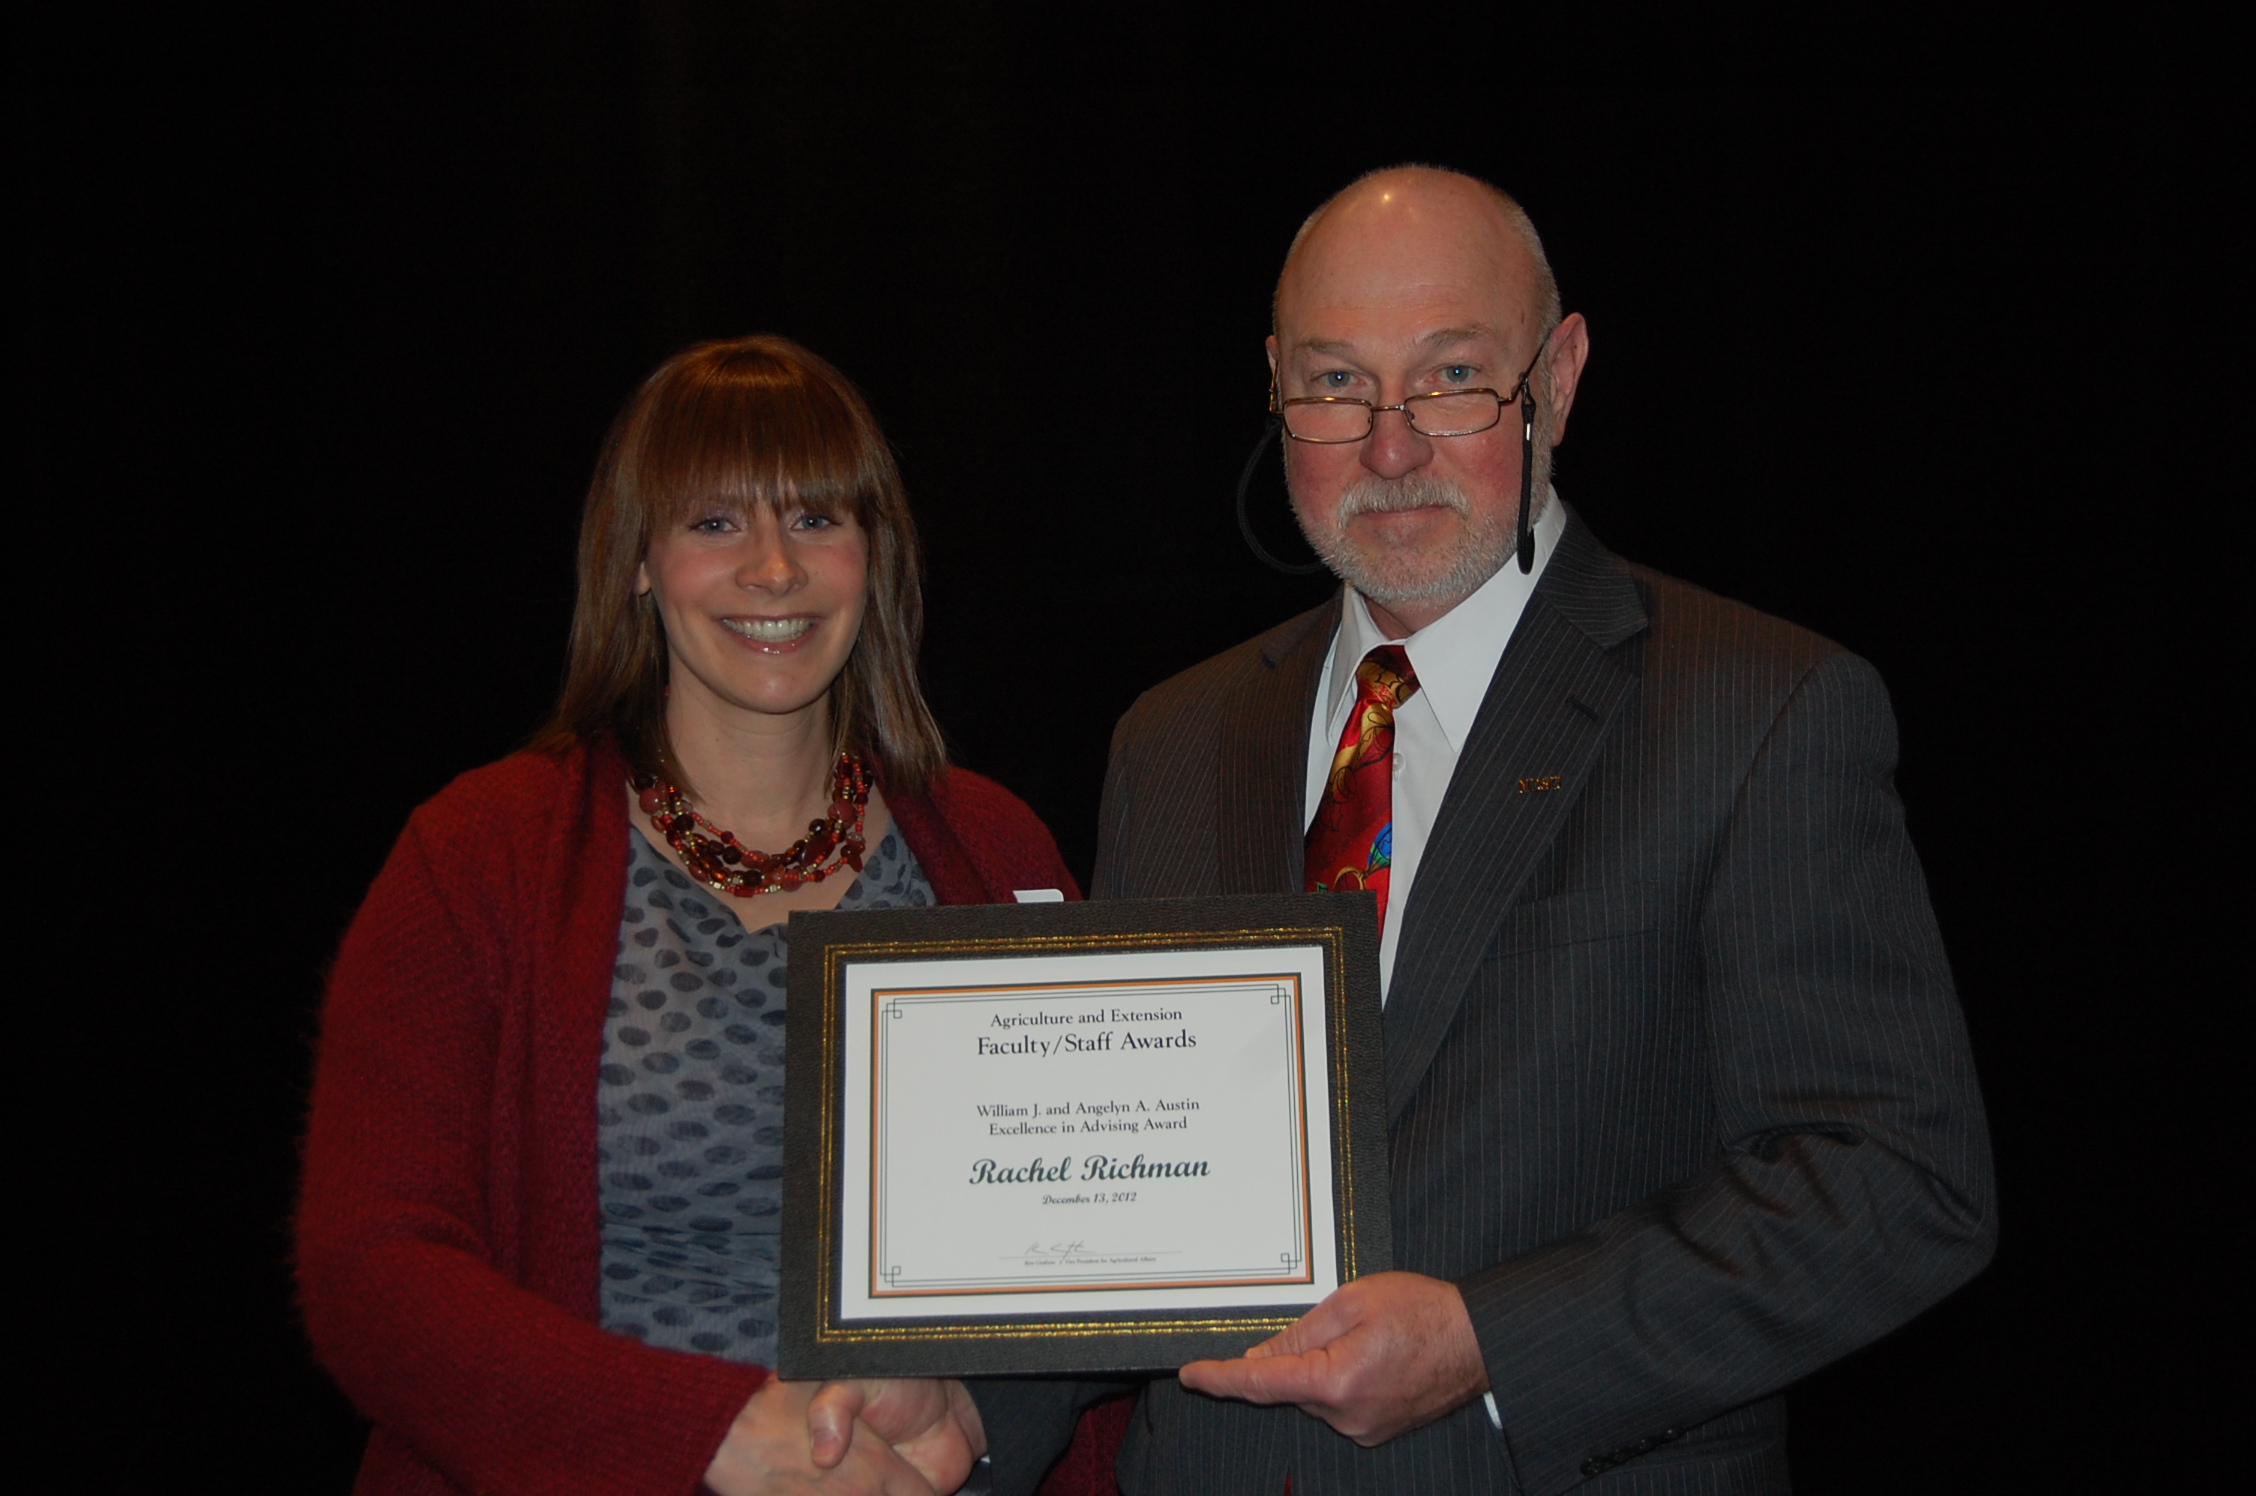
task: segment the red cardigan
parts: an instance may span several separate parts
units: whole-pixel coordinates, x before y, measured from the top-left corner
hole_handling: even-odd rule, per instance
[[[298,1230],[298,1269],[305,1319],[318,1356],[375,1427],[356,1488],[363,1493],[536,1492],[546,1496],[692,1493],[737,1412],[769,1375],[763,1368],[647,1346],[598,1327],[599,1222],[595,1080],[622,915],[629,836],[622,759],[601,745],[554,758],[525,752],[463,776],[414,814],[346,935],[329,987],[312,1098]],[[1009,901],[1015,889],[1055,887],[1080,897],[1048,831],[1024,804],[990,780],[956,769],[924,796],[887,800],[941,903]]]

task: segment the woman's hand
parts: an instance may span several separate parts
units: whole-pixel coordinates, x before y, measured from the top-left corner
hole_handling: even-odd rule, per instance
[[[705,1485],[718,1496],[780,1496],[821,1493],[860,1496],[934,1496],[934,1487],[871,1426],[847,1416],[842,1435],[831,1421],[823,1424],[830,1434],[826,1462],[817,1465],[810,1435],[817,1384],[770,1379],[743,1407],[704,1475]],[[941,1489],[952,1492],[964,1477],[959,1473],[954,1483]],[[960,1470],[968,1473],[970,1461],[965,1459]]]
[[[884,1441],[944,1496],[957,1490],[968,1477],[973,1464],[988,1448],[980,1413],[962,1382],[953,1379],[903,1378],[825,1383],[809,1404],[807,1422],[815,1464],[829,1469],[848,1454],[857,1423]]]

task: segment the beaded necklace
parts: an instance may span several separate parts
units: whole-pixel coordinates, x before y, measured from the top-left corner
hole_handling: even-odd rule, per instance
[[[714,825],[691,806],[677,785],[648,774],[636,774],[632,780],[641,809],[661,831],[694,878],[714,891],[742,898],[790,890],[826,879],[842,867],[862,869],[865,849],[863,829],[872,776],[860,756],[841,752],[834,770],[832,797],[827,816],[810,823],[808,833],[783,852],[771,854],[744,847],[731,832]]]

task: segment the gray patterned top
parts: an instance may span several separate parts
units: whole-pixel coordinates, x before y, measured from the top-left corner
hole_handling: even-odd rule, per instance
[[[661,1346],[765,1365],[774,1364],[783,1108],[786,931],[780,923],[747,933],[725,898],[707,893],[666,860],[637,829],[632,841],[618,959],[605,1030],[597,1100],[603,1328]],[[912,850],[890,829],[840,901],[843,909],[932,905],[935,896]]]

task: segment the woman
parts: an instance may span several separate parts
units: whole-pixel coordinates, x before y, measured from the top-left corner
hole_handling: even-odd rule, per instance
[[[527,751],[464,776],[416,812],[346,936],[331,983],[313,1095],[298,1246],[305,1316],[320,1357],[376,1426],[361,1471],[361,1491],[687,1492],[786,1489],[808,1477],[809,1386],[773,1381],[786,919],[792,910],[1008,900],[1021,888],[1078,892],[1047,831],[1023,803],[987,779],[950,768],[915,676],[921,610],[915,534],[889,449],[857,391],[824,361],[778,337],[693,347],[653,373],[610,433],[585,508],[567,681],[554,716]],[[953,1485],[981,1437],[960,1385],[928,1383],[895,1388],[925,1474]],[[902,1482],[899,1454],[850,1416],[826,1478]]]

